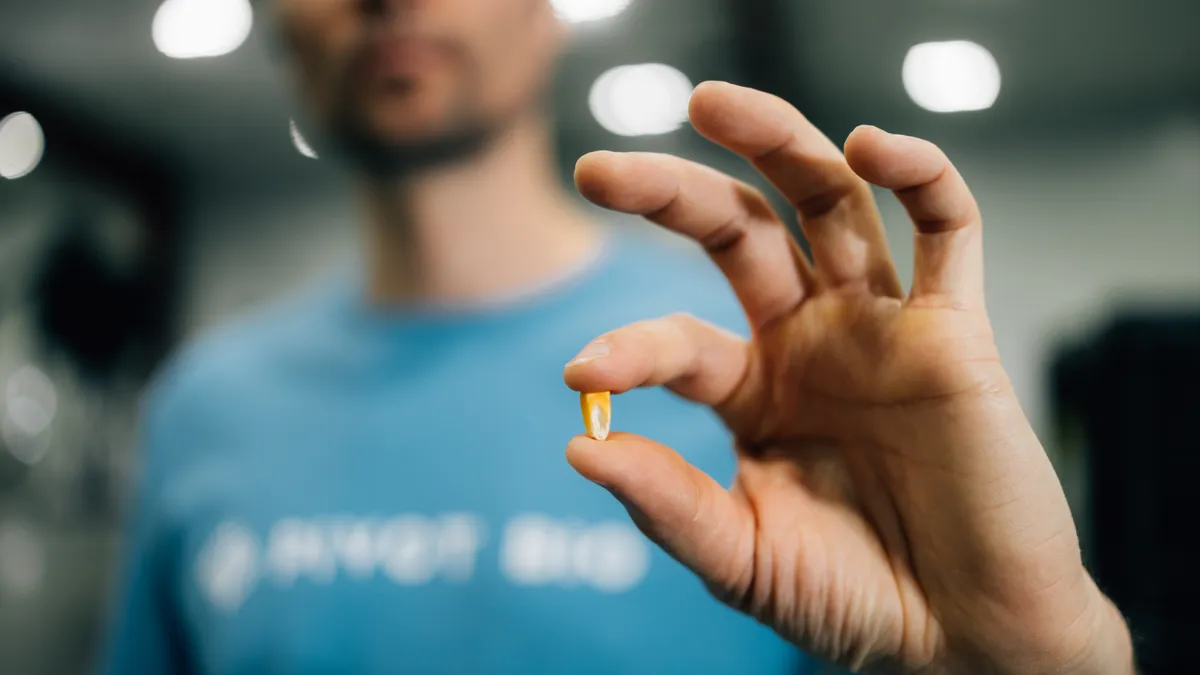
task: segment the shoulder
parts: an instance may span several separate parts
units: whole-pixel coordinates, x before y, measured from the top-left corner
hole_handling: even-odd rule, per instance
[[[153,434],[164,427],[202,422],[217,410],[228,410],[239,400],[252,400],[277,380],[276,376],[308,351],[314,340],[318,340],[329,324],[330,309],[329,288],[312,289],[235,318],[199,334],[185,342],[159,369],[143,397],[142,416],[146,433]]]
[[[623,228],[617,233],[613,254],[614,285],[617,291],[626,295],[636,304],[655,315],[684,312],[742,334],[746,333],[746,321],[743,311],[725,277],[698,244],[684,237],[644,227],[640,228]]]

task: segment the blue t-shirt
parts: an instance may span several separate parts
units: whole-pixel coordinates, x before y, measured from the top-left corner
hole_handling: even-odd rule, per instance
[[[799,654],[766,628],[716,602],[692,575],[644,539],[612,496],[575,474],[563,457],[566,442],[583,429],[576,395],[561,383],[562,366],[591,338],[632,321],[683,311],[744,332],[744,317],[722,277],[697,250],[630,235],[611,235],[601,259],[552,290],[487,309],[375,313],[361,301],[361,286],[345,278],[208,335],[176,356],[151,392],[145,419],[145,475],[133,523],[105,670],[113,675],[182,672],[229,675],[284,673],[378,674],[796,673],[803,667]],[[710,412],[659,390],[642,390],[614,398],[613,427],[663,441],[727,485],[734,467],[728,435]]]

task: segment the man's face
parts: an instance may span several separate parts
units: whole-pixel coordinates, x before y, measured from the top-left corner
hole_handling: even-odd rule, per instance
[[[399,171],[469,152],[533,105],[547,81],[562,40],[562,29],[547,0],[275,0],[283,33],[294,58],[302,94],[324,136],[347,151],[351,158],[379,171]]]

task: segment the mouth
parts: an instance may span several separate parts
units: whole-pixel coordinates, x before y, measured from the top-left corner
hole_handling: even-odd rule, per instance
[[[452,55],[452,51],[444,41],[429,37],[413,36],[397,36],[382,38],[372,41],[365,51],[364,67],[365,74],[369,80],[410,80],[424,73],[448,63]]]

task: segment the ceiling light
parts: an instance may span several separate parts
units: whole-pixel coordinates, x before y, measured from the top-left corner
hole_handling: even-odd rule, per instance
[[[26,112],[17,112],[0,119],[0,176],[9,179],[15,179],[30,173],[40,162],[44,149],[44,135],[41,127],[33,115]]]
[[[909,50],[903,63],[902,76],[905,91],[918,106],[933,112],[946,113],[983,110],[991,107],[998,97],[1001,83],[1000,69],[994,57],[988,50],[976,43],[967,41],[948,41],[918,44]]]
[[[589,106],[597,122],[608,131],[621,136],[638,136],[670,133],[682,127],[688,120],[688,104],[694,87],[685,74],[670,66],[654,63],[622,66],[610,70],[601,75],[593,85],[589,97]]]
[[[166,0],[158,9],[152,24],[152,38],[158,50],[169,57],[183,59],[220,56],[235,51],[247,38],[253,25],[253,13],[249,0]]]
[[[625,10],[630,4],[632,0],[551,0],[551,4],[555,11],[562,20],[573,23],[580,23],[600,20],[614,16]]]

